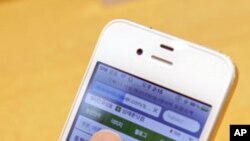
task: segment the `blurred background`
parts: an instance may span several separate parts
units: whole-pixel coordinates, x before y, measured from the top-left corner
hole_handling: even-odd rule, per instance
[[[250,49],[250,1],[246,0],[211,0],[207,1],[191,0],[0,0],[0,140],[3,141],[54,141],[58,139],[69,112],[75,96],[101,30],[108,21],[118,18],[125,18],[176,36],[219,50],[228,55],[234,60],[238,70],[238,83],[226,104],[210,140],[221,141],[225,141],[229,140],[229,124],[250,124],[250,93],[250,87],[248,86],[250,81],[250,63],[249,59]]]

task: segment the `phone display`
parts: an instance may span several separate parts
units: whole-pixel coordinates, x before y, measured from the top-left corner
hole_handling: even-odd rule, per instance
[[[109,65],[101,62],[97,62],[87,87],[79,108],[67,137],[67,141],[87,141],[91,138],[92,134],[102,129],[109,129],[117,132],[121,137],[123,141],[171,141],[175,140],[180,141],[198,141],[201,134],[209,114],[212,108],[212,106],[165,87],[159,85]]]

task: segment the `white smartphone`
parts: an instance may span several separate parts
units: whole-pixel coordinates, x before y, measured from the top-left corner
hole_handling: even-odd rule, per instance
[[[155,30],[126,20],[113,20],[103,29],[76,98],[65,126],[60,138],[61,141],[88,141],[94,133],[102,129],[108,129],[112,130],[120,135],[123,141],[170,141],[174,140],[179,141],[204,141],[208,140],[212,130],[235,75],[234,65],[228,57],[218,52]]]

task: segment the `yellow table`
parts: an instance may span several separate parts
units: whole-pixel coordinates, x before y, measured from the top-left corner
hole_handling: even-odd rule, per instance
[[[236,1],[232,0],[212,1],[178,0],[120,0],[120,2],[113,2],[116,0],[0,0],[0,141],[50,141],[57,140],[63,127],[87,64],[89,60],[102,27],[109,21],[116,18],[126,18],[155,28],[194,42],[200,43],[222,51],[232,57],[238,69],[238,84],[235,91],[227,102],[227,105],[213,135],[212,140],[221,141],[225,141],[229,140],[229,124],[250,124],[250,114],[249,110],[250,106],[250,89],[249,85],[250,79],[250,65],[249,61],[250,47],[250,2],[241,0]]]

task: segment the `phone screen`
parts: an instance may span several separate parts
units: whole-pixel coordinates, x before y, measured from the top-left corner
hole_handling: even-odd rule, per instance
[[[207,104],[186,96],[180,93],[156,84],[103,63],[98,62],[95,67],[94,71],[88,85],[74,121],[67,138],[68,141],[87,141],[91,138],[92,134],[102,129],[109,129],[118,133],[121,137],[123,141],[170,141],[174,140],[181,141],[197,141],[199,138],[211,109],[211,105]]]

